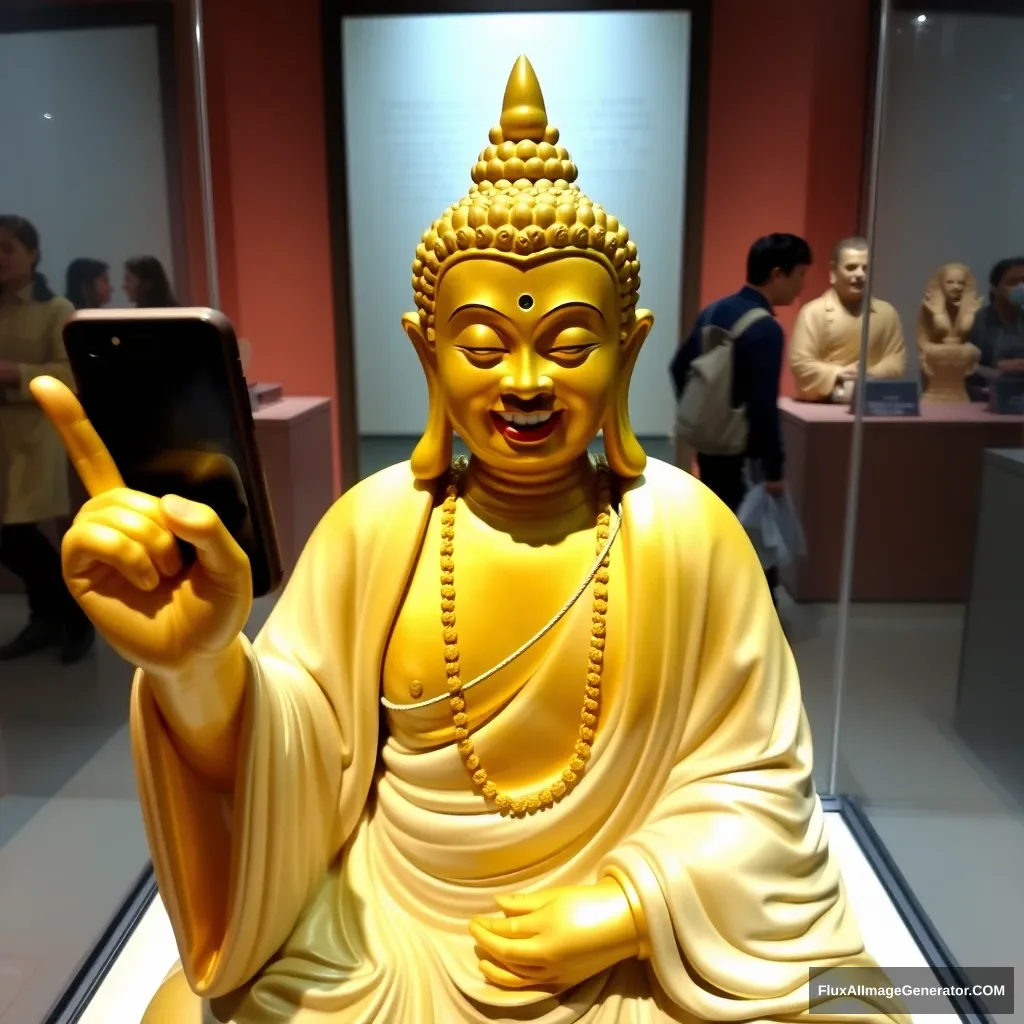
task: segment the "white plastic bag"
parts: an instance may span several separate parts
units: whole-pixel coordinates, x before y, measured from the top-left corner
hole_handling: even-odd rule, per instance
[[[760,481],[749,488],[736,514],[749,536],[758,555],[763,568],[781,568],[797,561],[806,554],[806,543],[804,533],[792,499],[788,491],[780,495],[771,495]]]

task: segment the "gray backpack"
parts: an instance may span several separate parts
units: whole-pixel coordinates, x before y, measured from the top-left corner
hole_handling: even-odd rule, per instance
[[[701,332],[702,354],[691,363],[684,388],[677,404],[676,415],[676,437],[699,453],[713,455],[730,455],[741,454],[746,451],[748,428],[745,409],[732,407],[733,366],[735,341],[755,322],[772,314],[762,308],[754,308],[743,314],[728,330],[707,324]]]

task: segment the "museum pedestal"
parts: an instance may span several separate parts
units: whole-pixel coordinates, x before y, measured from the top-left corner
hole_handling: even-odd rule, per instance
[[[1024,709],[1024,690],[1021,686],[1021,629],[1024,622],[1024,547],[1021,543],[1021,526],[1024,522],[1024,450],[988,450],[985,454],[978,518],[957,693],[956,723],[959,732],[975,746],[981,744],[983,759],[1005,754],[1003,769],[1012,769],[1018,778],[1022,771],[1019,750]]]
[[[1024,417],[996,416],[977,404],[944,405],[923,403],[920,417],[866,417],[864,423],[852,599],[856,601],[965,602],[969,586],[984,449],[1015,447],[1024,443]],[[838,599],[843,548],[843,535],[854,418],[847,406],[798,402],[784,397],[779,406],[787,457],[786,474],[807,538],[807,557],[782,573],[782,582],[796,601],[834,602]]]
[[[334,499],[330,399],[315,397],[286,397],[253,413],[255,432],[272,504],[286,578],[291,572],[310,534]]]
[[[330,399],[319,397],[284,397],[253,412],[256,438],[264,469],[278,532],[286,577],[291,571],[312,529],[330,506],[333,499],[333,474]],[[0,567],[0,594],[21,591],[20,581]],[[76,474],[70,469],[73,512],[85,501],[85,494]],[[45,524],[45,530],[52,539],[57,539],[53,524]]]

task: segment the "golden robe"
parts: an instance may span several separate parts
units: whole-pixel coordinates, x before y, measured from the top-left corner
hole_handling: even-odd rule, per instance
[[[792,330],[789,356],[798,398],[809,401],[826,401],[832,396],[839,373],[845,368],[859,364],[862,327],[862,316],[849,314],[833,289],[803,305]],[[907,355],[901,323],[897,312],[891,304],[879,299],[871,299],[870,328],[867,358],[868,377],[880,379],[896,379],[903,376],[907,367]]]
[[[826,840],[824,815],[811,783],[811,743],[796,670],[754,551],[735,517],[692,476],[651,460],[644,477],[626,490],[610,571],[623,577],[626,643],[618,697],[605,708],[587,772],[572,793],[553,808],[522,818],[503,817],[474,791],[454,744],[417,753],[379,735],[381,675],[388,637],[421,547],[434,498],[399,464],[346,492],[315,530],[278,605],[251,649],[235,792],[219,794],[181,758],[160,716],[145,673],[136,674],[132,704],[132,733],[143,811],[159,886],[174,928],[188,982],[207,999],[204,1021],[293,1021],[299,1024],[450,1024],[504,1020],[552,1024],[644,1024],[691,1020],[830,1019],[829,1013],[806,1014],[810,964],[870,964]],[[482,979],[467,926],[472,915],[497,912],[495,894],[598,881],[610,864],[627,874],[644,905],[653,951],[651,962],[628,960],[564,994],[498,989]],[[531,742],[546,692],[583,672],[576,644],[555,640],[541,664],[506,705],[475,733],[481,756]],[[583,599],[557,628],[571,636],[574,620],[589,627],[590,603]]]

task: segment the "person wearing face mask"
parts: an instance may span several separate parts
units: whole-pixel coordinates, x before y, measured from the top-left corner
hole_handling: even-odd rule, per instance
[[[971,342],[980,350],[979,366],[967,383],[972,400],[984,401],[991,380],[1003,376],[1024,376],[1024,256],[1000,260],[993,267],[989,276],[989,304],[977,314],[971,334]]]

